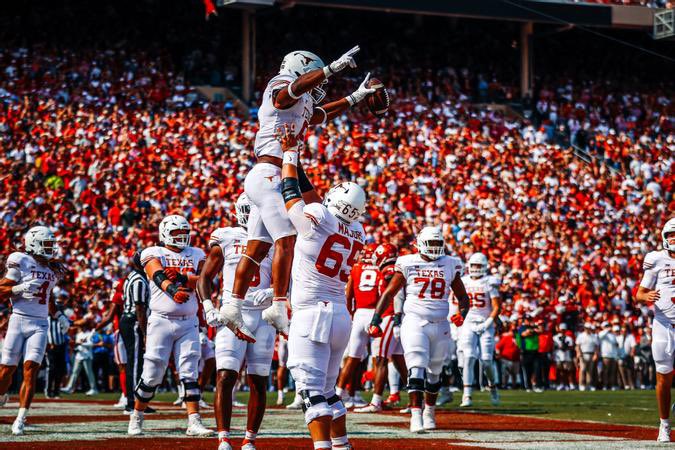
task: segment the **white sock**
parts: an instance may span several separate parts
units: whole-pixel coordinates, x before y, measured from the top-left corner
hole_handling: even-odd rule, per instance
[[[281,391],[277,391],[277,395],[278,399],[283,399],[284,396],[283,391],[279,390]]]
[[[340,446],[345,447],[348,443],[348,439],[347,435],[346,435],[339,437],[335,438],[331,438],[333,448],[334,447],[338,447]]]
[[[464,386],[464,390],[463,392],[464,396],[471,396],[472,394],[472,387],[468,386]]]
[[[218,439],[228,439],[229,441],[230,436],[230,432],[228,431],[219,431],[218,434]]]
[[[313,443],[314,447],[314,449],[331,449],[332,447],[331,441],[317,441]]]
[[[397,394],[399,392],[400,376],[393,363],[389,362],[388,365],[388,381],[391,395]]]
[[[245,434],[245,440],[252,442],[254,442],[256,438],[257,434],[257,433],[250,431],[247,430]]]
[[[336,395],[341,398],[343,398],[345,393],[345,390],[343,388],[337,387],[336,386],[335,392],[336,390]]]
[[[382,395],[374,394],[371,400],[371,404],[378,406],[380,406],[382,403]]]
[[[200,418],[200,417],[199,413],[191,413],[193,414],[189,414],[188,417],[189,421],[199,420]]]
[[[23,407],[18,409],[17,419],[25,420],[28,410],[28,408],[23,408]]]
[[[134,410],[133,414],[137,417],[141,418],[141,420],[144,416],[144,411],[140,411],[135,409]]]
[[[670,426],[670,420],[668,419],[660,419],[660,424],[663,426]]]

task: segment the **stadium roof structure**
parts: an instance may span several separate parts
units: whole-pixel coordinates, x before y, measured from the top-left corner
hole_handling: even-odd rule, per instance
[[[662,10],[642,6],[616,5],[577,2],[570,0],[219,0],[218,5],[243,8],[243,92],[244,100],[249,101],[251,94],[251,82],[255,69],[255,28],[254,13],[257,8],[273,6],[284,9],[296,6],[303,6],[378,11],[394,13],[441,16],[521,22],[520,39],[520,91],[523,96],[531,93],[533,76],[531,42],[535,23],[565,25],[569,27],[604,28],[618,28],[642,30],[653,33],[654,38],[672,37],[675,29],[673,10]]]

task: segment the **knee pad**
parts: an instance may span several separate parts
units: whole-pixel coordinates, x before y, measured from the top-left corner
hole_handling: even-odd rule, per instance
[[[302,409],[305,415],[305,420],[307,424],[320,417],[333,415],[331,408],[328,404],[325,396],[324,396],[316,391],[303,390],[299,393],[303,401]]]
[[[157,385],[154,386],[150,386],[144,383],[143,379],[140,379],[136,387],[134,392],[135,398],[142,402],[146,403],[150,401],[154,398]]]
[[[432,394],[435,394],[439,392],[441,386],[440,375],[428,373],[425,384],[425,392]]]
[[[348,412],[342,401],[340,397],[334,394],[327,398],[327,402],[331,409],[333,416],[333,421],[343,416]]]
[[[426,370],[422,368],[418,367],[411,367],[408,372],[408,384],[407,388],[408,392],[420,392],[424,391],[425,387]]]
[[[197,381],[186,379],[181,379],[181,384],[183,395],[183,401],[188,402],[198,402],[201,398],[201,392],[199,384]]]

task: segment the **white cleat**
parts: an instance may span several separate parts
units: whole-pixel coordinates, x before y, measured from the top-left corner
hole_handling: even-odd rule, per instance
[[[301,398],[298,398],[295,400],[290,404],[286,406],[286,409],[291,410],[298,410],[302,409],[303,403]]]
[[[127,405],[127,400],[126,396],[122,395],[121,394],[120,398],[117,403],[113,405],[113,408],[118,409],[125,409]]]
[[[440,393],[440,394],[436,402],[436,406],[441,406],[445,404],[451,403],[453,400],[453,396],[452,392],[445,390]]]
[[[186,435],[191,436],[208,436],[214,434],[214,431],[209,429],[204,426],[201,420],[201,416],[198,414],[194,414],[189,417],[188,422],[188,427],[186,431]]]
[[[9,394],[5,393],[5,394],[0,396],[0,407],[2,407],[6,404],[9,399]]]
[[[233,449],[228,439],[220,439],[218,450],[233,450]]]
[[[250,442],[248,442],[240,448],[242,449],[240,450],[256,450],[256,448],[254,444]]]
[[[243,408],[247,406],[247,404],[240,402],[236,400],[233,400],[232,405],[234,406],[232,407]]]
[[[671,429],[669,425],[667,425],[661,424],[659,430],[658,439],[657,437],[657,442],[671,442],[670,433],[671,433]]]
[[[12,432],[13,435],[18,436],[22,435],[24,434],[25,424],[25,418],[21,419],[17,417],[14,422],[11,428]]]
[[[366,406],[369,404],[361,397],[360,393],[357,392],[352,399],[354,409],[355,408],[361,408]]]
[[[423,412],[422,416],[423,422],[423,428],[428,431],[436,429],[435,410],[431,407],[426,407]]]
[[[462,398],[462,402],[460,405],[460,407],[470,407],[473,405],[471,396],[468,395],[464,395]]]
[[[422,410],[414,410],[412,412],[410,424],[410,433],[424,433],[425,431],[422,414]]]
[[[411,410],[411,409],[409,405],[399,410],[399,413],[402,414],[410,414]]]
[[[202,408],[207,409],[211,406],[202,399],[200,399],[199,402],[199,408]]]
[[[174,406],[178,406],[182,405],[183,401],[182,397],[180,396],[172,403]]]
[[[143,417],[139,415],[135,411],[130,414],[130,418],[128,428],[128,435],[134,436],[143,435],[143,421],[144,421]]]
[[[93,396],[98,395],[99,392],[95,389],[90,389],[84,394],[87,396]]]
[[[380,405],[376,405],[372,403],[364,407],[354,409],[355,414],[356,413],[378,413],[382,411],[382,406]]]
[[[498,391],[497,388],[492,388],[490,392],[492,406],[499,406],[500,402],[500,396]]]
[[[355,407],[355,405],[352,397],[350,396],[346,396],[348,397],[344,397],[342,401],[346,409],[351,409]]]

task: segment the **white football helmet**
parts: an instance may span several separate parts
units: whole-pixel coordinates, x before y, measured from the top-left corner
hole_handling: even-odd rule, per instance
[[[190,244],[190,224],[183,216],[177,215],[169,215],[163,219],[159,226],[159,234],[160,242],[167,246],[172,246],[181,249],[183,249]],[[176,230],[181,230],[184,232],[174,235],[171,233]]]
[[[24,244],[26,253],[43,257],[47,259],[51,259],[55,257],[57,252],[57,241],[53,232],[47,226],[35,226],[28,230],[24,237]]]
[[[357,184],[353,182],[344,182],[338,184],[329,190],[324,199],[323,204],[328,208],[329,212],[342,221],[349,224],[355,221],[364,213],[366,204],[366,195],[363,189]]]
[[[488,273],[488,259],[484,254],[480,253],[473,253],[469,259],[468,264],[468,271],[470,276],[477,279],[486,276]]]
[[[417,249],[420,254],[432,260],[440,259],[445,253],[445,244],[441,229],[438,227],[427,226],[421,230],[417,237]]]
[[[297,77],[316,69],[322,69],[325,65],[321,58],[311,52],[302,50],[298,50],[287,54],[283,59],[281,64],[279,73],[292,76]],[[320,85],[312,89],[311,95],[315,104],[319,104],[325,97],[326,93],[323,87],[327,82],[325,79]]]
[[[251,207],[251,204],[246,194],[242,193],[238,198],[235,204],[235,208],[237,221],[239,225],[245,228],[247,225]]]
[[[663,248],[668,251],[675,252],[675,244],[670,244],[667,239],[667,235],[671,233],[675,233],[675,217],[667,221],[663,228],[661,233],[663,241]]]

